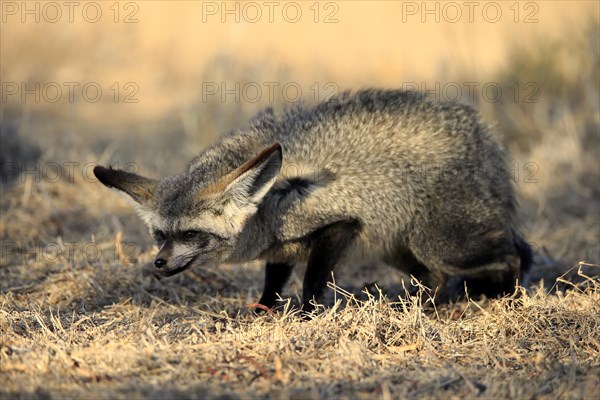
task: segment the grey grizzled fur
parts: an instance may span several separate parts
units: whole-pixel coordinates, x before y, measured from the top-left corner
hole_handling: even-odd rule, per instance
[[[305,309],[311,310],[310,300],[320,295],[332,269],[353,260],[378,258],[440,289],[442,297],[457,288],[447,288],[448,276],[460,277],[474,293],[499,294],[511,292],[517,279],[523,280],[531,262],[531,250],[518,233],[515,200],[505,153],[475,110],[466,105],[448,102],[434,102],[417,93],[392,90],[363,90],[355,93],[345,92],[314,107],[294,107],[278,118],[270,108],[257,115],[246,129],[226,134],[192,161],[183,174],[156,181],[120,171],[98,167],[95,172],[101,182],[127,193],[154,235],[161,231],[158,272],[168,276],[190,266],[263,259],[267,261],[265,288],[261,302],[270,307],[296,262],[308,262],[303,291]]]

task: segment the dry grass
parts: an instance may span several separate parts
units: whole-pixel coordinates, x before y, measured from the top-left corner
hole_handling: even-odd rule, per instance
[[[3,103],[0,126],[2,176],[0,207],[0,398],[365,398],[548,398],[598,399],[600,395],[600,146],[599,21],[593,18],[566,32],[542,24],[517,27],[521,33],[553,31],[554,35],[541,44],[526,35],[497,70],[492,70],[506,46],[492,25],[483,26],[482,42],[471,42],[472,31],[453,45],[468,50],[473,43],[496,58],[476,61],[453,53],[454,58],[413,57],[412,66],[427,65],[423,76],[403,64],[404,53],[381,39],[397,33],[382,22],[382,31],[366,29],[351,53],[339,50],[340,61],[329,69],[313,63],[327,46],[316,48],[308,38],[302,45],[311,56],[286,59],[297,70],[243,62],[247,55],[230,52],[228,57],[208,58],[209,54],[194,55],[186,68],[183,59],[193,54],[193,39],[177,45],[170,60],[167,50],[139,79],[153,100],[136,109],[122,104],[88,104],[80,105]],[[477,105],[488,121],[495,122],[515,162],[525,236],[536,250],[533,282],[516,298],[468,300],[434,307],[424,287],[409,296],[403,291],[402,274],[384,266],[364,265],[339,269],[318,317],[304,323],[296,315],[302,270],[295,272],[277,312],[257,316],[252,305],[260,294],[264,272],[259,264],[214,266],[159,280],[152,275],[151,262],[156,251],[146,230],[123,198],[86,178],[85,163],[135,162],[143,172],[159,177],[181,170],[188,159],[220,133],[240,126],[265,103],[203,101],[189,82],[208,81],[246,82],[289,81],[309,82],[304,65],[319,71],[319,80],[332,79],[341,87],[396,86],[399,79],[425,81],[443,69],[443,81],[498,82],[507,94],[514,81],[537,83],[540,89],[537,103],[514,102],[509,95],[496,104],[477,98]],[[116,64],[87,66],[75,45],[54,53],[45,52],[40,32],[62,39],[64,31],[42,24],[19,38],[21,46],[4,47],[12,62],[2,61],[4,78],[26,81],[42,73],[54,80],[61,70],[66,80],[93,79],[79,72],[105,70],[108,81],[130,79],[138,58],[150,64],[155,50],[142,46],[122,56],[129,68],[118,74]],[[345,25],[314,28],[319,32],[354,32],[351,15],[362,17],[360,7],[347,6]],[[77,161],[72,179],[54,179],[55,170],[43,167]],[[422,47],[431,53],[448,27],[440,24]],[[38,169],[40,176],[14,174],[4,168],[9,164]],[[354,60],[379,51],[391,58],[377,57],[371,66]],[[194,32],[226,32],[225,26],[197,26]],[[94,41],[93,27],[83,27],[83,44]],[[540,17],[561,17],[570,4],[548,12]],[[257,36],[234,37],[229,45],[256,41]],[[168,37],[183,35],[189,15]],[[141,24],[137,33],[154,31],[154,24]],[[527,181],[529,161],[537,166],[536,174]],[[155,4],[149,9],[159,17],[164,10]],[[302,37],[302,31],[292,27],[289,32]],[[413,48],[413,41],[402,41],[401,46]],[[483,71],[468,65],[486,64]],[[430,29],[421,24],[414,33]],[[261,26],[268,37],[272,28]]]
[[[10,276],[3,276],[3,291],[0,315],[3,397],[134,398],[230,397],[311,398],[349,397],[360,398],[422,397],[545,398],[595,398],[600,390],[600,282],[581,271],[584,266],[597,275],[599,267],[581,265],[576,274],[582,283],[575,285],[559,279],[569,288],[550,295],[542,288],[533,288],[518,299],[484,300],[433,307],[424,289],[404,300],[389,301],[379,292],[361,300],[333,285],[338,300],[312,321],[302,322],[284,301],[278,313],[256,316],[246,305],[258,295],[259,267],[224,267],[211,272],[192,272],[171,280],[157,281],[146,265],[141,272],[110,259],[84,266],[78,258],[75,267],[64,260],[48,271],[48,263],[33,264],[19,287],[4,287]],[[144,252],[139,258],[145,265],[151,258],[150,252]],[[349,303],[340,307],[341,298]]]

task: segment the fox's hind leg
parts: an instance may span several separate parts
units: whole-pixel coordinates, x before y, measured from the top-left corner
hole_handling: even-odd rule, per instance
[[[495,297],[510,294],[514,291],[518,277],[518,273],[510,266],[510,262],[499,262],[487,265],[488,270],[483,270],[477,273],[463,276],[463,279],[458,281],[459,284],[463,284],[464,286],[451,288],[458,291],[456,298],[464,293],[465,286],[469,296],[477,297],[483,295],[490,297]]]
[[[514,291],[517,280],[521,280],[521,271],[527,269],[530,257],[521,249],[522,243],[516,244],[511,233],[504,236],[497,236],[492,240],[484,237],[464,235],[461,241],[446,241],[443,247],[438,244],[443,240],[429,241],[427,246],[422,242],[417,248],[425,263],[434,269],[442,271],[452,277],[446,287],[446,299],[461,297],[465,294],[465,285],[469,296],[485,295],[491,297],[510,294]],[[433,247],[431,243],[437,244]]]
[[[517,281],[522,286],[526,286],[528,282],[528,277],[533,258],[533,254],[531,248],[527,242],[515,233],[513,242],[514,242],[515,254],[505,256],[503,261],[489,264],[478,273],[467,275],[464,280],[466,286],[470,294],[477,295],[484,294],[489,297],[494,297],[507,294],[511,294],[515,289]]]
[[[391,255],[383,259],[387,264],[418,280],[422,284],[436,293],[436,298],[440,298],[443,294],[447,279],[447,275],[441,271],[437,270],[431,270],[417,259],[411,251],[402,246],[401,246]]]
[[[259,301],[259,303],[267,307],[272,308],[275,304],[277,297],[277,293],[281,294],[284,286],[290,276],[294,266],[293,264],[281,263],[273,263],[267,262],[266,266],[264,286],[262,295]]]
[[[315,307],[310,303],[313,299],[318,300],[322,294],[328,280],[331,276],[331,272],[342,260],[360,229],[360,223],[354,220],[338,222],[321,229],[315,233],[312,242],[305,275],[303,282],[303,310],[310,313]]]

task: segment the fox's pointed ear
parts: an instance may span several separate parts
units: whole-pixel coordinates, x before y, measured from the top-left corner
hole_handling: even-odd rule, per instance
[[[282,149],[280,143],[274,143],[254,157],[232,172],[229,179],[233,179],[227,185],[224,191],[228,197],[240,204],[249,203],[258,204],[274,184],[282,166]]]
[[[141,205],[146,205],[153,199],[157,181],[137,175],[137,174],[121,170],[111,168],[107,168],[100,166],[96,166],[93,170],[94,174],[101,183],[108,187],[113,187],[127,194],[137,203]]]

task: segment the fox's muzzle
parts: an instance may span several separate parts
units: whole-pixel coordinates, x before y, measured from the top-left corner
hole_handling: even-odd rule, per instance
[[[168,277],[177,274],[186,270],[190,267],[191,263],[191,262],[182,266],[174,268],[156,268],[154,272],[157,275],[164,277]]]
[[[184,271],[188,269],[192,264],[196,260],[193,257],[190,261],[183,265],[176,267],[168,264],[170,263],[166,260],[157,256],[154,262],[155,269],[154,273],[160,276],[165,277],[172,276],[176,274]]]
[[[185,270],[189,268],[194,259],[190,260],[190,261],[183,265],[177,266],[168,260],[172,260],[173,250],[174,245],[172,240],[166,240],[160,249],[154,261],[155,274],[165,277],[174,275]]]

